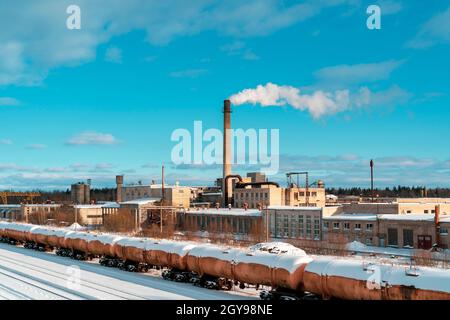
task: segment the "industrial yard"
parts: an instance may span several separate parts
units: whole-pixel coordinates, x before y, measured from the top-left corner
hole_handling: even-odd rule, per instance
[[[80,0],[74,1],[26,0],[17,2],[0,1],[0,243],[0,300],[160,300],[177,300],[199,300],[228,301],[239,300],[228,315],[241,312],[245,303],[261,307],[263,313],[283,301],[292,301],[300,317],[308,301],[374,300],[450,300],[450,149],[445,146],[450,135],[449,59],[450,53],[450,6],[442,1],[431,6],[417,0],[374,0],[372,4],[357,0],[260,0],[236,1]],[[198,314],[188,312],[184,303],[177,315],[205,315],[206,306],[198,305]],[[152,314],[153,308],[145,305],[145,314]]]

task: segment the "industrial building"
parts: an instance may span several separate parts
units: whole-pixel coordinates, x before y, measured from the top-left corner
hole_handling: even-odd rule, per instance
[[[209,233],[215,233],[241,235],[263,235],[264,229],[262,218],[262,214],[261,210],[249,209],[221,208],[196,208],[180,212],[179,216],[181,229],[187,231],[203,231]]]
[[[250,208],[254,208],[270,206],[282,206],[282,205],[298,207],[324,207],[326,202],[325,195],[325,188],[308,188],[308,189],[299,187],[289,188],[283,188],[272,185],[265,186],[257,187],[234,188],[234,205],[239,208],[247,204]]]
[[[356,241],[369,245],[384,247],[411,248],[422,249],[430,249],[434,244],[447,249],[450,245],[448,234],[450,219],[450,215],[441,211],[439,204],[430,213],[424,214],[389,214],[351,213],[341,214],[323,217],[323,240],[334,243],[345,243]]]
[[[0,205],[0,219],[11,220],[17,220],[17,217],[20,217],[22,212],[21,205],[13,204],[8,205],[6,204],[2,204],[4,205]]]
[[[434,214],[435,207],[437,204],[440,206],[442,214],[450,214],[450,199],[446,198],[396,198],[389,202],[376,202],[372,203],[364,202],[346,203],[340,204],[340,213],[363,213],[386,214]]]
[[[155,198],[164,199],[164,205],[168,206],[189,208],[191,197],[191,191],[190,187],[179,186],[178,184],[171,186],[172,185],[154,184],[150,184],[146,185],[141,183],[123,186],[123,176],[116,176],[117,190],[116,202],[123,202],[146,198]]]
[[[89,179],[87,183],[81,182],[76,183],[71,185],[71,199],[72,203],[77,204],[90,204],[91,200],[90,195],[90,181]]]

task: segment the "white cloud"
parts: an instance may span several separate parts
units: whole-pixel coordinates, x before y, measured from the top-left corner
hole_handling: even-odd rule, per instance
[[[115,63],[122,63],[122,50],[116,47],[108,47],[105,53],[105,61]]]
[[[191,36],[206,31],[212,31],[222,35],[240,38],[267,35],[320,14],[325,9],[354,2],[349,0],[306,0],[298,4],[288,4],[283,1],[271,0],[267,1],[251,0],[244,2],[237,0],[222,1],[218,0],[170,0],[166,1],[152,0],[99,0],[95,1],[83,0],[77,1],[82,13],[81,30],[69,30],[65,27],[66,9],[71,2],[66,0],[61,1],[47,0],[23,0],[18,2],[0,1],[0,20],[2,24],[0,31],[0,86],[13,84],[26,85],[39,84],[51,68],[62,66],[74,66],[95,60],[98,45],[107,43],[113,36],[119,36],[134,30],[143,30],[146,35],[146,40],[153,45],[164,45],[181,36]],[[246,56],[255,58],[250,53]]]
[[[251,49],[247,48],[246,44],[242,41],[236,41],[222,46],[219,48],[230,56],[238,56],[245,60],[258,60],[259,58]]]
[[[72,145],[76,146],[81,145],[113,145],[118,143],[117,139],[112,135],[110,134],[101,133],[93,132],[83,132],[73,137],[65,143],[68,145]]]
[[[9,145],[13,144],[12,140],[8,139],[0,139],[0,145]]]
[[[168,75],[171,77],[178,78],[197,78],[201,76],[206,75],[208,72],[208,70],[204,69],[187,69],[185,70],[181,70],[172,72]]]
[[[17,106],[21,104],[20,101],[14,98],[10,97],[0,97],[0,106]],[[1,74],[0,76],[1,78]]]
[[[407,43],[408,46],[415,48],[425,48],[433,46],[442,43],[450,43],[450,7],[444,11],[434,16],[420,27],[419,31],[413,40]]]
[[[301,93],[301,89],[290,86],[281,86],[271,83],[265,85],[259,85],[253,89],[246,89],[230,97],[231,102],[235,105],[250,104],[256,105],[257,104],[263,107],[272,106],[289,106],[302,111],[308,111],[313,118],[317,119],[326,115],[331,115],[340,112],[373,105],[383,105],[397,103],[400,98],[404,99],[408,97],[407,93],[398,87],[393,87],[385,91],[373,92],[365,86],[354,92],[347,89],[330,92],[317,90],[309,94],[305,93]]]
[[[403,61],[389,60],[384,62],[360,64],[348,65],[339,65],[323,68],[315,72],[314,75],[320,83],[331,85],[345,85],[365,83],[388,79],[393,71],[401,65]]]

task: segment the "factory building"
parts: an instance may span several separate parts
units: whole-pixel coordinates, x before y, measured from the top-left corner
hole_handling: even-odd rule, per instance
[[[178,184],[172,186],[168,185],[154,184],[145,185],[140,183],[126,186],[123,185],[123,176],[116,176],[116,182],[118,181],[121,183],[117,183],[117,202],[124,202],[146,198],[157,198],[162,199],[164,195],[164,205],[167,206],[189,208],[191,197],[191,191],[190,187],[179,186]]]
[[[119,203],[111,203],[106,205],[102,207],[102,213],[103,219],[107,219],[107,216],[113,214],[117,214],[120,209],[128,209],[130,213],[136,217],[136,223],[140,224],[147,220],[151,218],[152,209],[155,209],[155,204],[160,202],[160,198],[143,198],[123,202]]]
[[[363,213],[386,214],[434,214],[436,204],[440,205],[441,209],[441,214],[450,214],[450,199],[446,198],[398,198],[392,201],[394,202],[381,203],[377,202],[371,203],[355,203],[341,204],[341,213]]]
[[[16,218],[21,216],[21,205],[12,204],[8,205],[9,204],[2,204],[4,205],[0,205],[0,219],[9,220],[15,220],[18,219]]]
[[[325,188],[282,188],[272,185],[258,187],[234,188],[234,205],[238,208],[244,207],[245,204],[248,204],[249,208],[254,208],[270,206],[281,206],[306,207],[304,206],[313,207],[324,207],[326,202],[325,197]]]
[[[427,250],[437,243],[440,247],[449,248],[450,242],[448,232],[450,224],[450,215],[439,210],[439,205],[433,210],[433,214],[389,214],[351,213],[341,214],[324,217],[322,226],[323,234],[323,240],[333,243],[346,243],[356,241],[369,245],[384,247],[407,248],[423,249]]]
[[[90,180],[88,180],[88,183],[80,182],[71,185],[71,199],[72,203],[77,204],[89,204],[91,200],[90,197]]]
[[[73,206],[75,217],[75,221],[80,224],[95,227],[101,226],[103,222],[102,213],[102,209],[105,204],[93,204],[91,205],[87,204],[81,205],[75,205]]]
[[[268,216],[269,227],[271,238],[280,239],[300,239],[315,240],[317,241],[322,239],[322,231],[321,229],[323,208],[290,206],[269,206],[267,210]]]
[[[263,232],[262,211],[253,209],[217,208],[212,208],[208,209],[204,208],[196,208],[180,212],[179,219],[181,219],[180,225],[182,226],[182,230],[189,231],[202,231],[210,233],[216,233],[240,235],[262,235],[264,231]]]

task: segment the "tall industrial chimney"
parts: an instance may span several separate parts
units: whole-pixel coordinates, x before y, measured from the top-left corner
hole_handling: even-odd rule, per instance
[[[370,160],[371,177],[371,201],[374,202],[374,178],[373,173],[374,161],[372,160]]]
[[[435,231],[436,244],[439,248],[441,246],[440,231],[440,205],[436,205],[435,208],[435,215],[434,219]]]
[[[227,182],[228,186],[225,186],[226,177],[231,174],[231,122],[231,104],[230,100],[224,100],[224,106],[223,111],[224,115],[223,136],[223,166],[222,189],[223,206],[225,207],[227,203],[230,203],[230,198],[232,198],[231,185],[231,179]],[[228,189],[228,199],[225,199],[225,189]]]
[[[116,189],[117,187],[116,194],[116,202],[122,202],[122,197],[123,179],[123,175],[117,175],[116,178]]]

